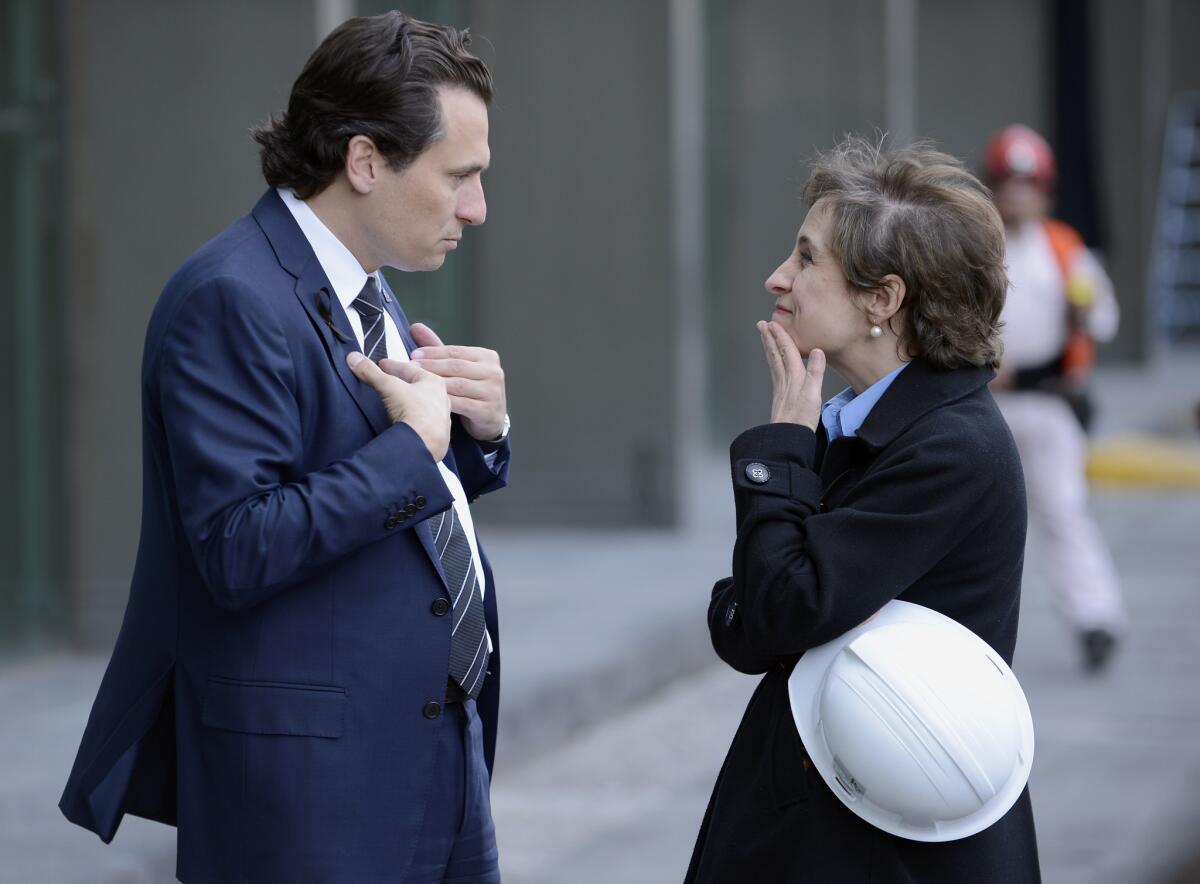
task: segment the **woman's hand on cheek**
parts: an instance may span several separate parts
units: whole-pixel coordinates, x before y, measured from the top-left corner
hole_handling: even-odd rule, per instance
[[[791,336],[775,322],[759,322],[758,326],[773,383],[772,422],[785,422],[803,425],[815,431],[819,420],[822,402],[822,383],[826,363],[824,352],[816,348],[810,352],[807,367]]]

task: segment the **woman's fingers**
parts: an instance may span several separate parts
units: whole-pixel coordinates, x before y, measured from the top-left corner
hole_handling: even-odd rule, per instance
[[[784,381],[784,375],[780,357],[771,332],[768,323],[760,321],[757,325],[766,359],[769,367],[772,382],[776,390],[780,389]]]
[[[806,374],[804,362],[794,342],[786,331],[778,323],[771,322],[767,324],[774,337],[776,347],[779,353],[783,369],[788,375],[802,382]]]
[[[806,368],[811,382],[819,397],[823,381],[823,377],[826,366],[826,358],[824,352],[819,349],[813,349],[809,355]]]

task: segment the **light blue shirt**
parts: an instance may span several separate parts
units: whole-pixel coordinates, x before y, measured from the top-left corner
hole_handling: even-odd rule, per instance
[[[876,382],[857,396],[850,386],[832,398],[822,406],[821,418],[829,443],[842,436],[854,438],[872,409],[900,373],[907,367],[908,363],[905,363]]]

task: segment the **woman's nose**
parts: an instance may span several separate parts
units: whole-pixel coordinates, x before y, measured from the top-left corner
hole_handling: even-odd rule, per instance
[[[767,279],[765,283],[765,289],[774,296],[779,296],[791,291],[793,278],[790,274],[786,272],[786,265],[781,265]]]

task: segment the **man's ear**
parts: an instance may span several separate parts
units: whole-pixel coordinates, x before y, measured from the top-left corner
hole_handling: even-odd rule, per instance
[[[876,324],[882,325],[894,317],[902,307],[907,291],[906,283],[897,274],[888,274],[883,279],[878,287],[870,294],[867,304],[867,312],[870,319]]]
[[[382,158],[371,139],[363,135],[355,135],[350,140],[347,147],[344,171],[352,189],[359,194],[365,195],[371,192],[376,183],[379,166]]]

